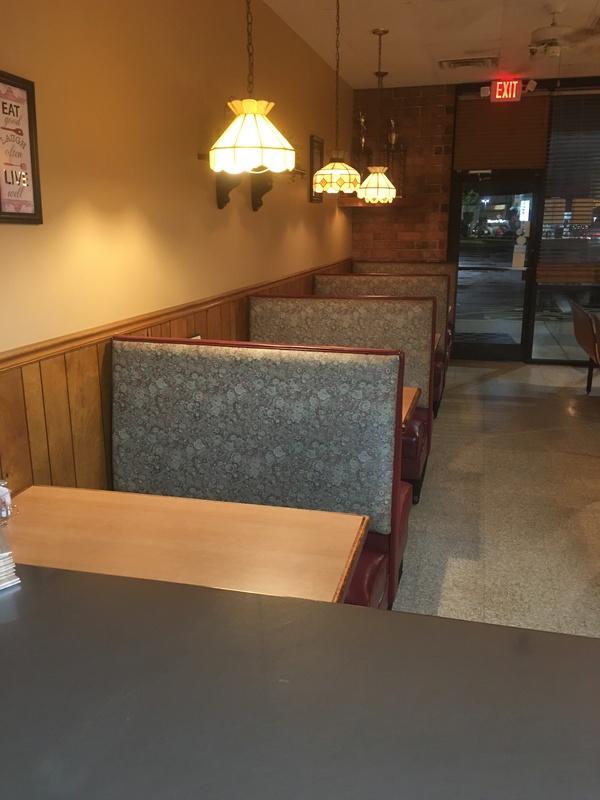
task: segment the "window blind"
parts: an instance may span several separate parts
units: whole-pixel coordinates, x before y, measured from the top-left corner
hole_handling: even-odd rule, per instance
[[[597,282],[600,265],[600,92],[583,90],[554,95],[552,99],[547,165],[544,195],[543,226],[537,277],[539,282]]]
[[[548,94],[524,94],[520,102],[506,103],[491,103],[489,99],[468,95],[458,96],[455,126],[454,170],[499,169],[540,169],[546,166],[548,126],[550,99]]]

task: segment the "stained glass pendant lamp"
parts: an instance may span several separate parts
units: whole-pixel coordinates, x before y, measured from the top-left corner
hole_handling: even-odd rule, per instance
[[[252,39],[252,23],[251,0],[246,0],[247,23],[248,79],[247,90],[249,95],[246,99],[229,101],[228,106],[237,116],[212,146],[209,152],[209,167],[216,172],[224,171],[233,174],[248,172],[281,172],[295,169],[295,152],[292,146],[267,117],[274,104],[265,100],[257,100],[253,98],[254,82],[254,55]]]
[[[386,175],[387,167],[382,165],[381,126],[381,99],[383,79],[388,73],[381,70],[382,36],[390,31],[382,29],[374,29],[373,33],[379,37],[378,54],[378,69],[375,74],[378,80],[378,108],[379,144],[378,153],[380,166],[368,166],[369,174],[357,190],[357,196],[369,203],[391,203],[396,196],[396,188]]]
[[[355,169],[344,161],[346,155],[345,151],[339,149],[339,56],[340,34],[340,0],[336,0],[336,55],[335,78],[335,147],[330,154],[331,161],[314,174],[312,181],[313,191],[317,193],[354,193],[360,184],[360,175]]]
[[[357,190],[357,196],[369,203],[391,203],[396,196],[396,188],[386,175],[387,167],[383,166],[368,166],[369,174]]]

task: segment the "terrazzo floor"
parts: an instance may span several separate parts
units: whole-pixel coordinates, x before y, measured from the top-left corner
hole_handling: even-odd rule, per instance
[[[590,396],[585,395],[586,369],[566,366],[456,361],[450,367],[442,404],[434,426],[433,443],[420,503],[412,508],[403,575],[393,610],[589,636],[600,637],[600,370]]]

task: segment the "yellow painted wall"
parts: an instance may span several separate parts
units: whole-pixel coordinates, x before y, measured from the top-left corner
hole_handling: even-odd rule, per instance
[[[350,256],[351,212],[338,209],[335,196],[325,197],[322,204],[308,203],[308,177],[275,176],[275,184],[258,213],[251,210],[248,177],[231,195],[231,202],[223,211],[216,208],[214,175],[200,159],[231,119],[227,99],[246,96],[247,63],[245,2],[239,0],[24,0],[2,15],[1,70],[35,81],[44,225],[0,224],[0,352],[284,276]],[[326,149],[334,147],[334,72],[259,0],[254,0],[255,97],[276,102],[270,117],[297,149],[297,165],[309,171],[309,134],[323,136]],[[341,82],[340,146],[350,145],[352,91]]]

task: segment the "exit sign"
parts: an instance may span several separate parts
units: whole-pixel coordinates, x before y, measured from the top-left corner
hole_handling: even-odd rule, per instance
[[[521,79],[511,79],[509,80],[496,80],[492,81],[491,86],[490,98],[491,102],[515,102],[521,100],[522,88],[522,83]]]

